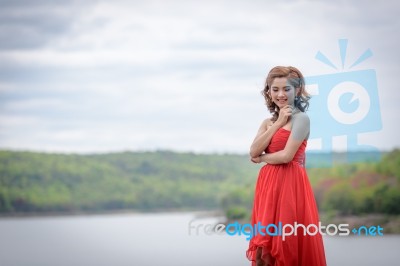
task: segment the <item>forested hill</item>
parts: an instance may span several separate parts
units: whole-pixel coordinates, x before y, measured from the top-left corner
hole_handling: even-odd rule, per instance
[[[203,155],[191,153],[179,153],[167,151],[147,152],[129,152],[94,155],[80,155],[52,154],[28,152],[0,151],[0,212],[33,212],[92,211],[126,209],[132,209],[149,211],[159,209],[174,209],[178,208],[197,209],[218,208],[221,197],[233,188],[253,183],[256,177],[257,169],[261,166],[250,163],[247,156],[241,155]]]
[[[249,160],[248,155],[226,154],[206,154],[180,153],[168,151],[144,152],[128,152],[90,155],[37,153],[33,152],[0,151],[0,214],[23,213],[71,212],[119,210],[126,209],[146,211],[173,209],[212,209],[230,206],[247,206],[250,201],[258,171],[262,165],[252,164]],[[325,175],[326,171],[334,172],[336,167],[323,169],[319,172],[311,171],[310,179],[313,184],[320,184]],[[324,163],[322,159],[328,155],[314,154],[309,154],[307,158],[307,165],[315,167]],[[372,155],[364,153],[353,153],[350,158],[362,160],[369,160]],[[338,161],[343,160],[343,155],[337,154],[333,157]],[[236,200],[234,194],[240,191],[242,199]]]

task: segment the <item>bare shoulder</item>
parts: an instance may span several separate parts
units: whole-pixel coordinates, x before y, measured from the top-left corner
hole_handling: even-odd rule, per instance
[[[302,140],[308,139],[310,132],[310,120],[308,115],[304,112],[300,112],[293,115],[293,121],[291,131],[292,131],[291,135],[293,135],[293,138],[299,141],[304,141]]]
[[[293,123],[292,128],[295,129],[299,129],[308,131],[310,127],[310,119],[308,115],[304,112],[298,112],[300,113],[296,113],[293,117]]]
[[[271,119],[272,118],[266,118],[268,119],[264,119],[262,123],[262,127],[265,127],[263,128],[268,129],[273,123]]]
[[[268,119],[264,119],[261,124],[258,131],[259,134],[264,132],[271,126],[272,122],[270,118],[266,118]]]
[[[301,112],[297,113],[293,116],[297,119],[301,121],[307,122],[306,121],[310,122],[308,121],[310,121],[308,114],[304,112]]]

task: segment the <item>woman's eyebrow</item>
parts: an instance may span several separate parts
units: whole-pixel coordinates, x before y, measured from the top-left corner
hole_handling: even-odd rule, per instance
[[[283,86],[282,88],[292,88],[292,86],[290,85],[285,85],[287,86]],[[273,86],[270,88],[279,88],[277,89],[281,88],[278,86]]]

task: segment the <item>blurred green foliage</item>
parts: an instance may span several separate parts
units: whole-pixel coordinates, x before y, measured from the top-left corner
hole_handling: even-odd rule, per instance
[[[180,153],[167,151],[145,152],[130,152],[89,155],[36,153],[32,152],[0,151],[0,213],[31,212],[66,212],[115,210],[130,209],[144,211],[167,209],[218,209],[225,193],[255,181],[258,166],[250,163],[247,156],[234,154],[206,155],[190,153]]]
[[[313,188],[319,210],[327,214],[344,215],[361,215],[374,213],[379,214],[396,215],[400,214],[400,150],[396,149],[391,152],[384,154],[380,160],[368,160],[372,156],[363,157],[367,160],[360,162],[347,164],[343,163],[344,155],[336,154],[336,157],[340,159],[331,167],[315,167],[318,163],[318,158],[312,158],[312,164],[314,167],[309,167],[307,170],[310,182]],[[226,196],[226,201],[231,201],[234,203],[229,206],[223,205],[227,218],[235,220],[237,215],[233,210],[243,207],[248,209],[248,213],[242,214],[245,220],[250,216],[251,209],[248,200],[250,197],[248,194],[248,188],[242,187]],[[359,156],[359,160],[364,155],[355,153],[350,156]],[[236,200],[239,194],[241,200]]]
[[[313,169],[309,170],[310,179],[314,179],[313,186],[317,201],[322,211],[329,211],[334,210],[343,215],[356,215],[370,213],[395,214],[400,214],[400,150],[394,150],[383,156],[381,160],[377,162],[368,162],[343,165],[338,165],[329,169],[324,172],[317,172]],[[315,176],[316,174],[320,175],[318,181]]]
[[[153,152],[129,152],[85,155],[6,151],[0,151],[0,213],[6,214],[19,213],[75,212],[86,211],[131,210],[147,211],[181,209],[192,210],[222,208],[229,219],[250,219],[255,182],[261,165],[252,164],[247,155],[227,154],[207,154],[181,153],[161,150]],[[351,214],[376,213],[400,214],[400,150],[395,150],[384,155],[380,161],[367,161],[349,164],[341,163],[339,153],[339,161],[332,167],[317,168],[321,155],[309,154],[307,158],[308,172],[319,208],[328,213]],[[354,153],[360,158],[367,158],[364,153]]]

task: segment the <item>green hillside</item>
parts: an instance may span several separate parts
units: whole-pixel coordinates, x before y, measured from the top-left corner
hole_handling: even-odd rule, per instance
[[[189,209],[213,209],[218,208],[222,197],[233,189],[255,181],[258,166],[250,163],[246,156],[238,155],[201,155],[190,153],[179,153],[166,151],[148,152],[130,152],[93,155],[74,155],[25,152],[0,151],[0,212],[4,213],[23,212],[59,212],[112,210],[129,209],[149,211],[153,210],[182,208]]]
[[[188,210],[211,209],[223,209],[229,218],[243,218],[249,216],[255,183],[259,169],[262,165],[252,164],[247,155],[227,154],[206,154],[180,153],[168,151],[144,152],[131,152],[85,155],[6,151],[0,151],[0,211],[3,215],[19,213],[77,212],[89,211],[134,210],[144,211],[182,209]],[[364,162],[344,164],[344,154],[335,154],[335,163],[333,167],[324,167],[323,154],[308,154],[307,161],[309,177],[314,189],[319,208],[323,211],[335,211],[345,214],[380,213],[400,214],[400,151],[396,150],[387,154],[379,161],[374,161],[375,155],[364,153],[352,153],[351,157]]]

